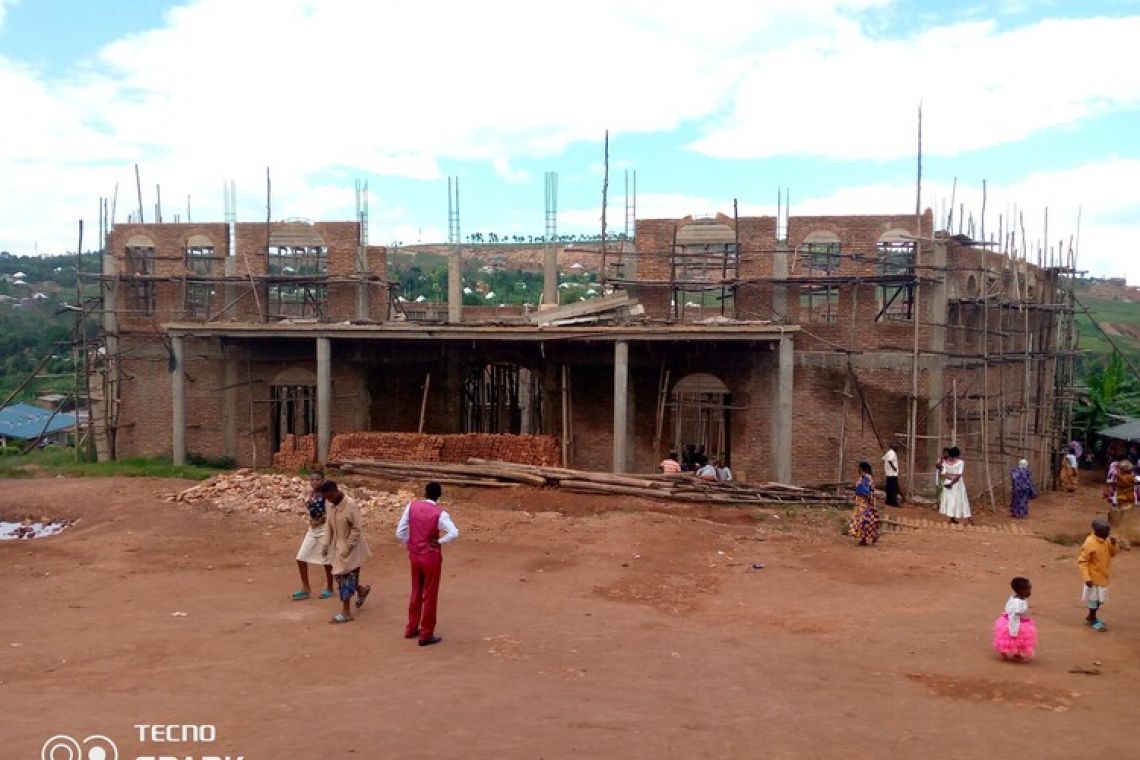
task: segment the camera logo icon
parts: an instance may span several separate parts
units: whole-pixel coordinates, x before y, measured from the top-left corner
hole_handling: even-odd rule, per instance
[[[97,734],[88,736],[81,741],[68,735],[58,734],[46,740],[41,750],[41,760],[119,760],[119,754],[116,744],[109,737]]]

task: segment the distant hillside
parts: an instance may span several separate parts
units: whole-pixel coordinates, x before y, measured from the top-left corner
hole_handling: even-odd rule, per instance
[[[500,243],[496,244],[465,244],[460,247],[461,255],[465,261],[479,266],[492,265],[512,270],[541,271],[544,253],[544,245],[540,243]],[[601,265],[600,244],[595,242],[558,243],[556,255],[559,269],[564,270],[578,264],[587,271],[598,271]],[[443,261],[454,246],[445,244],[427,244],[393,247],[387,248],[390,263],[397,264],[402,259],[426,256],[439,257]],[[607,245],[610,252],[620,250],[620,242],[616,241]]]
[[[38,394],[46,392],[70,393],[74,387],[74,365],[72,349],[72,336],[75,325],[75,312],[65,308],[76,301],[76,262],[74,256],[15,256],[0,251],[0,402],[21,385],[46,354],[52,356],[41,368],[37,376],[13,401],[30,401]],[[88,253],[81,258],[84,271],[96,272],[100,265],[98,255]],[[98,329],[93,319],[85,325],[88,338],[94,338]],[[87,288],[87,297],[97,295],[97,288],[92,285]]]
[[[1091,316],[1119,348],[1124,353],[1135,363],[1140,364],[1140,303],[1123,300],[1109,300],[1086,296],[1078,296],[1089,311]],[[1107,337],[1094,326],[1088,315],[1079,314],[1077,319],[1080,349],[1087,353],[1082,362],[1103,364],[1113,349]]]

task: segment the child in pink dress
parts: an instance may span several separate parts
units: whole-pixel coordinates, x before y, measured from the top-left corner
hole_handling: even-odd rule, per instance
[[[1028,615],[1029,608],[1028,599],[1031,595],[1032,587],[1028,579],[1021,577],[1014,577],[1011,582],[1013,592],[1006,604],[1003,614],[995,621],[993,645],[1003,660],[1011,658],[1018,662],[1033,658],[1038,638],[1034,622]]]

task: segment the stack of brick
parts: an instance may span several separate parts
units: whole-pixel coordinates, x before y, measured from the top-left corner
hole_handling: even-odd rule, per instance
[[[274,453],[272,459],[272,466],[277,470],[295,471],[311,466],[316,462],[317,454],[316,435],[298,436],[289,433],[284,439],[278,452]]]
[[[393,461],[440,462],[444,436],[405,433],[363,432],[337,434],[333,439],[330,454],[332,460],[357,459],[372,459]]]
[[[444,435],[378,432],[339,433],[333,438],[330,454],[332,460],[370,459],[383,461],[464,463],[471,457],[539,466],[557,466],[561,460],[558,439],[552,436],[531,435],[461,434]],[[273,459],[273,467],[283,470],[295,470],[310,466],[316,461],[316,436],[299,436],[288,435]]]

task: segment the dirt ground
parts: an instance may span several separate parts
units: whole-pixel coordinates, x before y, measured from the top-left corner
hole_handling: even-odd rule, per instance
[[[1106,634],[1084,627],[1075,546],[1103,505],[1091,484],[1076,495],[1051,494],[1034,504],[1025,535],[1007,531],[1005,517],[979,510],[983,528],[948,530],[926,509],[889,510],[919,528],[887,532],[878,546],[860,549],[840,534],[837,511],[666,508],[644,501],[521,490],[447,489],[445,498],[462,534],[446,551],[438,646],[423,649],[402,638],[408,572],[390,515],[370,514],[367,535],[377,555],[363,569],[375,592],[352,625],[328,626],[335,601],[289,601],[297,582],[293,557],[305,529],[299,516],[222,514],[165,502],[159,495],[186,487],[175,480],[45,478],[4,482],[0,514],[79,518],[63,535],[40,540],[0,542],[0,711],[4,758],[34,758],[51,734],[104,734],[118,741],[121,757],[241,755],[250,760],[341,758],[835,758],[1130,757],[1137,753],[1140,663],[1140,549],[1122,553],[1115,563]],[[1003,663],[990,649],[990,634],[1016,573],[1033,579],[1032,611],[1042,637],[1037,660],[1027,664]],[[218,739],[209,744],[139,744],[135,724],[214,724]]]

